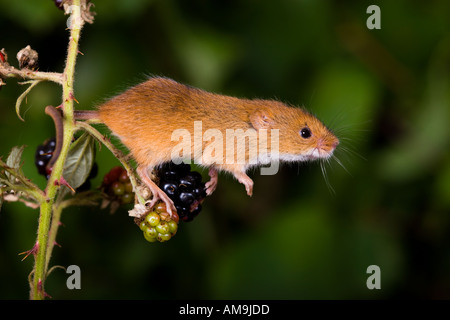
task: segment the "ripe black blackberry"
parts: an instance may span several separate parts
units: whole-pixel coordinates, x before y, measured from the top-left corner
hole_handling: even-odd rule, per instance
[[[46,169],[46,167],[52,156],[56,146],[56,138],[52,138],[47,140],[41,145],[39,145],[36,151],[35,156],[35,164],[38,170],[39,174],[44,176],[48,179],[50,175],[51,171]]]
[[[177,165],[172,162],[168,162],[163,164],[156,169],[156,174],[159,179],[159,186],[169,197],[173,201],[180,219],[186,222],[191,221],[198,215],[201,210],[201,204],[206,196],[205,184],[203,183],[201,174],[195,171],[191,171],[190,165],[182,163]]]

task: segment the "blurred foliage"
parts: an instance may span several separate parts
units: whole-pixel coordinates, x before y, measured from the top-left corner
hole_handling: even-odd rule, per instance
[[[58,268],[49,276],[46,289],[56,299],[161,299],[182,298],[311,299],[450,298],[450,104],[450,2],[445,0],[423,1],[379,1],[283,0],[277,1],[231,0],[210,1],[200,0],[94,0],[97,15],[93,25],[87,25],[83,32],[76,76],[76,95],[80,108],[89,109],[152,74],[162,75],[212,91],[243,97],[275,98],[297,105],[304,105],[336,131],[342,142],[336,154],[346,169],[331,160],[327,173],[336,194],[329,191],[317,164],[285,165],[276,176],[261,176],[254,171],[255,189],[252,199],[246,196],[242,185],[227,176],[221,176],[217,192],[206,200],[202,214],[191,223],[181,224],[177,236],[165,244],[148,244],[124,208],[112,215],[97,208],[75,208],[64,212],[52,263],[66,267],[74,263],[81,268],[81,290],[67,290],[65,272]],[[28,44],[39,53],[41,71],[63,71],[68,34],[65,24],[67,18],[48,0],[0,1],[0,48],[5,47],[13,64],[16,52]],[[60,88],[53,84],[40,84],[32,91],[22,109],[25,122],[19,120],[14,111],[15,101],[24,88],[9,79],[0,92],[0,155],[6,156],[14,145],[25,145],[23,170],[34,183],[44,186],[45,182],[33,165],[36,146],[55,134],[52,122],[43,112],[46,105],[58,105],[61,99]],[[0,215],[0,299],[28,298],[27,276],[32,267],[32,258],[21,262],[18,253],[31,248],[35,240],[38,211],[16,203],[4,203]],[[92,183],[99,186],[102,178],[118,161],[103,147],[97,154],[100,175]],[[381,7],[381,30],[366,29],[367,7],[374,2]],[[366,268],[374,264],[381,267],[381,290],[368,290]]]

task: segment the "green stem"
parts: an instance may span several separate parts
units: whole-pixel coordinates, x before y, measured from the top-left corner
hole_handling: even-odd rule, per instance
[[[47,253],[45,259],[45,270],[48,270],[48,267],[51,256],[52,251],[54,246],[56,242],[56,237],[57,233],[60,223],[60,219],[62,211],[65,207],[64,205],[54,205],[53,208],[53,213],[50,227],[48,240],[47,249]]]
[[[45,269],[48,270],[49,262],[51,257],[51,253],[56,242],[56,237],[60,224],[60,219],[62,211],[68,207],[73,206],[81,206],[85,205],[90,206],[97,205],[97,201],[101,198],[101,193],[94,191],[90,191],[78,193],[75,197],[71,197],[64,199],[68,192],[68,188],[58,193],[57,199],[53,207],[53,214],[49,234],[47,249],[46,264]],[[50,271],[48,271],[47,274],[48,275]]]
[[[77,121],[76,124],[77,127],[85,130],[95,138],[101,143],[107,147],[120,162],[126,170],[136,196],[140,204],[145,204],[146,200],[144,198],[139,192],[137,180],[135,176],[134,171],[126,159],[125,160],[126,156],[119,150],[104,136],[98,131],[89,124],[84,122]]]
[[[30,79],[45,81],[51,81],[59,84],[63,84],[63,74],[59,73],[53,73],[47,72],[35,71],[28,69],[17,69],[12,66],[0,64],[0,76],[7,78]]]
[[[50,227],[50,222],[52,218],[52,209],[58,189],[60,180],[62,176],[64,165],[74,133],[75,129],[73,114],[73,105],[74,95],[73,88],[75,64],[78,53],[78,43],[82,26],[84,22],[81,16],[81,0],[73,0],[71,8],[71,29],[66,64],[63,76],[63,101],[62,105],[64,116],[63,122],[64,128],[63,146],[60,155],[53,168],[47,186],[46,192],[47,200],[41,206],[37,238],[38,248],[35,260],[35,265],[33,275],[33,283],[30,298],[40,300],[45,298],[44,286],[47,272],[47,261],[51,255],[51,250],[53,246],[48,247],[48,243]],[[60,214],[53,216],[53,223],[59,223]]]

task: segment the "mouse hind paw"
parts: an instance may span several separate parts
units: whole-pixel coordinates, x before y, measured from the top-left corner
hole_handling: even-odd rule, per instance
[[[163,201],[165,203],[167,212],[171,218],[175,212],[176,214],[176,209],[174,203],[167,195],[164,191],[160,190],[160,192],[155,190],[155,193],[152,189],[153,198],[147,203],[148,208],[153,208],[159,201]]]
[[[238,173],[234,173],[235,178],[241,183],[245,186],[246,191],[248,195],[248,196],[252,196],[253,190],[253,186],[254,184],[252,179],[244,172],[240,172]]]
[[[167,214],[168,212],[171,218],[175,212],[176,214],[176,209],[174,203],[164,191],[159,188],[156,184],[150,177],[148,173],[148,169],[144,167],[138,167],[137,171],[143,182],[146,184],[153,196],[153,197],[147,204],[148,208],[153,208],[161,199],[166,205]]]

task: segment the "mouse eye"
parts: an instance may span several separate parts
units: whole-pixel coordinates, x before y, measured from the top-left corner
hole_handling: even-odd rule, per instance
[[[300,134],[302,138],[306,139],[310,138],[312,134],[310,129],[306,127],[300,130]]]

